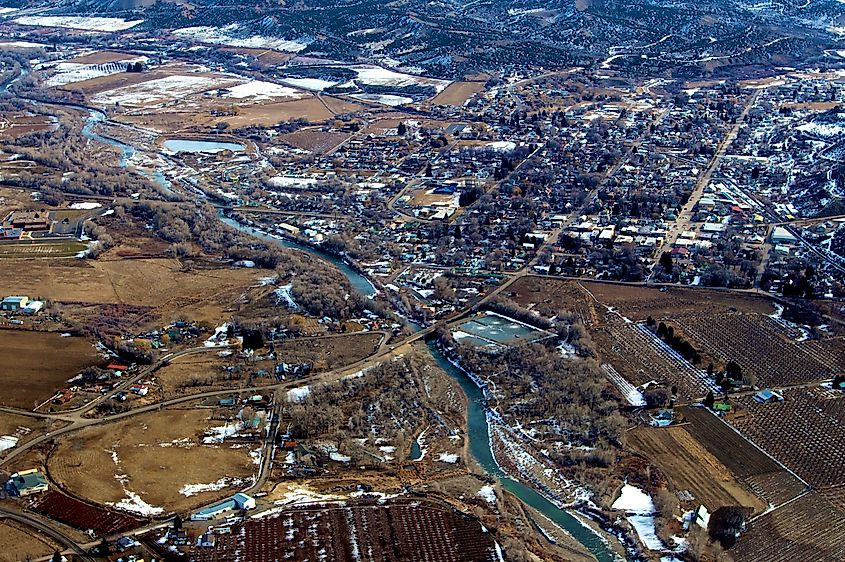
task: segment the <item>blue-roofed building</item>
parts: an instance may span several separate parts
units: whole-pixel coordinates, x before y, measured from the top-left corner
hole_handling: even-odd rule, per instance
[[[17,312],[26,307],[29,301],[29,298],[25,296],[9,296],[0,301],[0,310]]]
[[[764,404],[776,402],[782,402],[784,399],[782,395],[776,392],[769,389],[764,389],[755,394],[754,399],[757,403]]]
[[[36,469],[30,469],[28,470],[19,472],[12,474],[6,485],[7,490],[11,495],[23,497],[48,490],[48,483],[45,476]]]
[[[190,519],[198,521],[217,519],[235,511],[241,510],[245,511],[253,509],[256,507],[255,499],[248,495],[241,493],[237,493],[232,497],[212,505],[206,507],[196,512]]]

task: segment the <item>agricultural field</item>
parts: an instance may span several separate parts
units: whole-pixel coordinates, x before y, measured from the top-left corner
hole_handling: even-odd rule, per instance
[[[34,530],[12,521],[6,520],[0,520],[0,544],[2,548],[0,552],[0,562],[17,562],[51,555],[59,545],[55,544],[52,540]]]
[[[695,502],[703,504],[711,513],[720,507],[738,505],[752,509],[754,513],[760,513],[768,507],[767,503],[751,492],[748,486],[741,483],[722,463],[691,436],[684,427],[651,428],[643,427],[629,433],[627,442],[628,446],[658,467],[667,477],[676,491],[687,490],[694,496]]]
[[[0,244],[0,259],[5,258],[67,258],[76,256],[87,249],[87,244],[74,240],[59,240],[40,242],[42,241],[35,240],[33,241],[14,243],[4,243]]]
[[[246,486],[258,470],[250,451],[259,448],[260,444],[249,445],[224,443],[215,438],[203,437],[208,431],[212,435],[220,435],[222,431],[210,431],[226,425],[225,420],[210,420],[211,409],[192,409],[188,410],[168,410],[135,416],[129,420],[82,430],[62,442],[49,457],[47,465],[50,476],[61,487],[81,498],[99,505],[109,505],[137,515],[156,515],[174,511],[181,512],[213,501]]]
[[[56,490],[51,490],[25,502],[29,508],[48,517],[81,531],[93,530],[97,536],[103,536],[136,528],[142,524],[142,520],[123,513],[118,513],[87,503]]]
[[[799,499],[751,522],[748,530],[730,552],[735,562],[754,562],[762,560],[769,562],[791,562],[808,560],[845,560],[845,527],[841,524],[845,513],[836,509],[815,492],[810,492]]]
[[[463,106],[465,102],[475,94],[483,90],[486,84],[481,81],[459,81],[451,84],[431,100],[431,104],[442,105],[446,105]]]
[[[816,387],[782,390],[784,401],[767,404],[758,404],[749,395],[733,399],[737,413],[729,422],[774,457],[785,464],[817,490],[845,485],[845,473],[842,469],[842,460],[845,456],[845,437],[842,432],[842,426],[845,421],[845,393]]]
[[[714,414],[703,408],[683,408],[682,413],[683,418],[690,423],[684,427],[703,447],[715,457],[733,474],[744,481],[755,493],[772,505],[780,505],[796,497],[806,490],[806,485],[791,474],[780,464]]]
[[[83,305],[126,305],[152,307],[157,315],[168,320],[175,320],[177,316],[188,315],[194,320],[214,323],[227,316],[226,311],[267,272],[245,268],[198,269],[185,272],[178,260],[167,258],[122,260],[103,257],[95,261],[0,260],[0,294],[25,294],[42,297],[58,303],[61,310],[71,316]],[[22,269],[28,272],[26,276],[17,275]]]
[[[349,133],[334,133],[311,129],[302,129],[292,133],[280,135],[280,139],[294,147],[314,153],[324,153],[330,150],[349,138]]]
[[[743,372],[756,378],[756,384],[761,387],[776,387],[818,381],[831,377],[843,367],[843,355],[841,351],[841,340],[834,342],[834,348],[826,349],[825,340],[803,341],[792,339],[796,335],[790,333],[766,315],[730,312],[724,314],[685,316],[677,319],[676,323],[692,341],[722,362],[734,361],[742,367]]]
[[[369,559],[382,561],[395,560],[416,560],[422,562],[492,562],[498,559],[493,538],[476,522],[459,513],[437,506],[417,503],[410,505],[353,506],[293,509],[246,522],[224,535],[220,535],[214,548],[197,548],[192,553],[192,560],[199,562],[215,562],[221,560],[248,560],[252,562],[268,562],[282,559],[313,560],[324,556],[340,562],[356,560],[364,551]],[[284,537],[285,540],[272,541],[269,537]]]
[[[0,141],[13,141],[19,137],[33,133],[55,130],[58,124],[55,118],[51,116],[26,113],[19,113],[15,114],[5,113],[0,117]]]
[[[637,386],[653,381],[668,388],[676,385],[683,400],[695,400],[705,396],[715,386],[707,378],[706,372],[694,366],[681,357],[641,324],[627,323],[615,316],[604,317],[604,313],[598,312],[604,320],[604,326],[600,328],[592,327],[590,333],[602,361],[609,363],[630,382]]]
[[[0,396],[0,405],[27,409],[31,409],[52,397],[56,391],[66,386],[66,381],[75,376],[84,368],[102,363],[103,359],[97,354],[92,342],[88,339],[80,337],[62,337],[59,333],[31,332],[12,330],[0,330],[0,372],[3,376],[5,390]]]

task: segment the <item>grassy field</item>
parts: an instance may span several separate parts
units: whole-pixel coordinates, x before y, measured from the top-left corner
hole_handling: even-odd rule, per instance
[[[289,339],[276,343],[276,351],[280,361],[288,363],[311,363],[316,371],[332,370],[355,362],[368,356],[374,352],[381,339],[381,334],[367,333],[339,336]]]
[[[29,409],[49,398],[59,389],[65,386],[67,379],[71,378],[84,368],[101,362],[90,341],[84,338],[63,338],[59,334],[53,333],[0,330],[0,371],[3,375],[4,390],[0,395],[0,405]]]
[[[447,105],[462,106],[471,97],[476,93],[484,89],[484,82],[476,81],[459,81],[451,84],[436,96],[432,99],[431,103],[439,105]]]
[[[100,51],[76,57],[67,62],[78,64],[105,64],[125,60],[129,60],[137,58],[137,55],[130,54],[111,51]]]
[[[183,271],[179,262],[173,259],[145,259],[125,260],[101,259],[94,261],[0,260],[0,294],[23,294],[42,297],[62,303],[122,304],[153,307],[168,320],[175,316],[183,315],[195,320],[215,322],[225,315],[224,311],[266,273],[259,270],[226,268],[207,270]]]
[[[42,535],[17,523],[10,521],[0,521],[0,558],[0,562],[18,562],[22,560],[34,559],[52,554],[58,546]]]
[[[201,436],[206,430],[224,423],[209,419],[210,410],[168,410],[138,416],[123,422],[87,429],[62,442],[47,461],[51,477],[73,494],[100,504],[118,502],[127,498],[127,492],[137,493],[147,504],[170,511],[184,511],[210,502],[234,492],[233,486],[217,491],[205,491],[189,497],[179,492],[186,485],[216,483],[223,477],[244,479],[254,475],[258,469],[249,455],[250,450],[259,448],[259,444],[236,448],[225,445],[201,445]],[[126,475],[119,481],[118,475]]]
[[[8,243],[0,244],[0,258],[15,258],[44,257],[57,258],[74,256],[87,249],[87,244],[74,240],[63,240],[55,241],[41,242],[37,241],[30,242]]]

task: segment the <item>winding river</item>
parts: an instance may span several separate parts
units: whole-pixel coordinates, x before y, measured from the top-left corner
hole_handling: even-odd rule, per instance
[[[486,402],[482,390],[462,371],[448,361],[431,341],[428,345],[431,354],[438,365],[461,386],[468,399],[468,416],[467,435],[470,451],[477,462],[484,470],[499,481],[502,487],[539,512],[567,532],[590,551],[599,562],[615,562],[620,559],[610,548],[604,539],[566,510],[559,508],[533,489],[507,476],[495,462],[490,446],[489,430],[485,408]],[[351,285],[365,296],[373,297],[378,292],[371,281],[338,257],[308,246],[246,226],[220,212],[218,216],[223,223],[264,240],[276,243],[282,246],[308,252],[332,263],[349,279]],[[114,139],[98,135],[92,129],[107,118],[100,110],[79,106],[90,113],[82,133],[89,139],[118,148],[121,152],[120,166],[127,167],[130,158],[135,154],[135,148]],[[166,182],[160,170],[150,176],[160,184]]]

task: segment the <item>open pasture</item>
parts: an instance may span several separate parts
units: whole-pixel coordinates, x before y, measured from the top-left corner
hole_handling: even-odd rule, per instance
[[[438,105],[444,105],[463,106],[465,102],[478,92],[483,90],[485,83],[480,81],[458,81],[451,84],[431,100],[431,103]]]
[[[51,397],[58,390],[66,386],[66,381],[75,376],[84,368],[98,364],[103,361],[97,354],[90,340],[79,337],[62,337],[58,333],[30,332],[11,330],[0,330],[0,371],[3,375],[4,390],[0,395],[0,405],[30,409]]]
[[[51,555],[58,546],[50,539],[35,530],[9,520],[0,520],[0,544],[2,548],[0,552],[0,562],[17,562]]]
[[[116,506],[130,512],[151,514],[186,510],[208,503],[233,492],[233,488],[244,487],[258,469],[248,453],[261,445],[234,448],[224,443],[202,443],[202,436],[207,430],[227,423],[210,419],[210,410],[169,410],[136,416],[128,420],[84,430],[61,442],[48,459],[48,469],[52,478],[71,493],[96,504]],[[194,494],[185,494],[186,486],[200,486]]]

